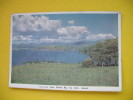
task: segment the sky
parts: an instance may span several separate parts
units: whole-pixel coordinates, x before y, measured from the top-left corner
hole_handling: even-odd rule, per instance
[[[81,42],[98,41],[108,39],[117,38],[118,36],[118,14],[104,14],[80,13],[72,13],[68,14],[67,13],[63,14],[23,14],[19,15],[17,14],[12,16],[12,38],[13,44],[31,44],[29,43],[35,44],[39,44],[44,43],[42,44],[47,44],[58,43],[56,44],[65,43],[72,43]]]

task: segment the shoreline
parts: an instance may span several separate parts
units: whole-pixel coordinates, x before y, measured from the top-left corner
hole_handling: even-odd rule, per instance
[[[32,50],[45,51],[78,51],[76,52],[80,51],[76,49],[77,50],[70,49],[66,49],[68,50],[64,49],[60,50],[62,49],[46,49],[34,48],[12,48],[12,50]]]

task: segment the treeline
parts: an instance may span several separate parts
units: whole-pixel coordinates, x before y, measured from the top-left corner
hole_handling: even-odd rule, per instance
[[[36,64],[49,63],[57,63],[54,61],[33,61],[24,63],[25,64]]]
[[[87,56],[88,54],[90,58],[86,59],[83,63],[82,61],[82,65],[85,67],[98,66],[118,66],[118,39],[107,39],[109,40],[105,40],[101,42],[95,44],[91,46],[85,47],[79,50],[82,52],[86,54]]]

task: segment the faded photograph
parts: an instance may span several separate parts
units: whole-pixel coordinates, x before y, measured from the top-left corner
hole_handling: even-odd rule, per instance
[[[12,42],[11,47],[12,45],[11,54],[11,83],[16,84],[48,85],[52,85],[79,86],[87,86],[110,87],[119,87],[119,45],[118,22],[118,13],[47,13],[49,14],[43,13],[37,13],[33,14],[16,14],[12,15]]]

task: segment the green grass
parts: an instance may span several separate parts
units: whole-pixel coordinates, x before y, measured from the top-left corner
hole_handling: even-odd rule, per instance
[[[20,66],[16,66],[12,68],[12,78],[11,82],[13,83],[30,84],[34,84],[51,85],[66,85],[83,86],[118,86],[118,67],[104,67],[86,68],[82,68],[82,65],[80,64],[75,64],[57,63],[53,63],[44,62],[40,63],[36,63],[38,64],[32,63],[34,64],[27,64],[29,63]]]

